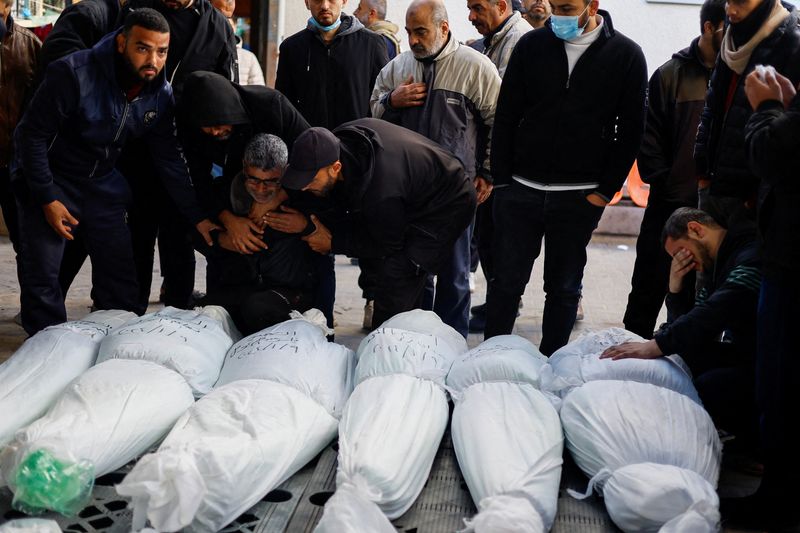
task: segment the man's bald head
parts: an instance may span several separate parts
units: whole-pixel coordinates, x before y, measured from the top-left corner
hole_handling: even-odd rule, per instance
[[[447,10],[442,0],[414,0],[408,7],[406,15],[406,28],[409,38],[409,45],[416,59],[422,59],[434,56],[439,53],[446,43],[449,35],[449,26]]]

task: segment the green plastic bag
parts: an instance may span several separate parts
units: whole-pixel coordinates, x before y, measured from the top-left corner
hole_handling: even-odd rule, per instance
[[[15,475],[16,488],[12,505],[16,509],[30,515],[40,514],[47,510],[55,511],[66,516],[74,516],[89,503],[94,483],[94,467],[92,463],[85,460],[74,463],[62,461],[56,458],[48,450],[40,449],[28,454],[19,466]]]

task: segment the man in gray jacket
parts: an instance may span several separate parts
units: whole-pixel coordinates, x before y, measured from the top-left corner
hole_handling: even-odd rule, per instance
[[[468,0],[469,20],[484,39],[476,41],[470,46],[483,53],[495,64],[502,79],[512,52],[520,38],[532,29],[530,24],[522,18],[519,12],[513,11],[510,0]],[[491,197],[477,209],[472,243],[472,258],[471,271],[477,271],[478,257],[486,280],[491,279],[493,262],[491,252],[492,235],[494,228],[492,221],[492,201]],[[482,304],[472,308],[472,317],[469,322],[469,331],[475,333],[483,332],[486,320],[486,305]]]
[[[371,98],[372,115],[416,131],[450,150],[464,164],[466,176],[475,184],[479,204],[488,198],[492,188],[489,164],[490,131],[494,121],[495,108],[501,81],[496,68],[489,59],[469,47],[460,45],[450,32],[447,12],[441,0],[416,0],[407,9],[406,24],[411,50],[401,54],[384,67],[378,76]],[[443,321],[467,337],[468,329],[470,296],[469,287],[470,247],[471,232],[468,228],[456,243],[448,265],[439,270],[435,298],[431,305]]]

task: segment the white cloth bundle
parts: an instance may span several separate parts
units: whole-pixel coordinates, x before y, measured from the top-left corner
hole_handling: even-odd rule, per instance
[[[341,345],[328,342],[323,332],[319,327],[304,319],[287,321],[253,334],[238,342],[228,351],[216,387],[243,379],[264,379],[294,387],[324,407],[330,414],[338,419],[354,385],[355,356],[353,351]]]
[[[160,311],[140,317],[115,330],[102,341],[97,359],[97,363],[112,359],[146,360],[157,363],[177,372],[188,382],[197,397],[210,391],[217,379],[227,351],[236,340],[228,332],[239,335],[227,312],[221,307],[209,306],[209,308],[194,310],[184,310],[168,307]]]
[[[692,381],[691,373],[681,358],[677,355],[648,360],[629,358],[615,361],[611,359],[599,359],[606,348],[626,342],[640,342],[645,340],[635,334],[620,328],[609,329],[588,333],[553,353],[548,362],[548,366],[542,369],[542,388],[563,398],[575,388],[592,381],[607,380],[633,381],[661,386],[685,395],[698,403],[700,399]]]
[[[126,311],[107,310],[91,313],[81,320],[68,322],[46,328],[30,338],[6,361],[0,367],[0,444],[0,448],[11,439],[15,431],[43,415],[69,383],[91,367],[95,361],[101,341],[110,331],[135,318],[136,314]]]
[[[545,396],[529,384],[491,382],[475,384],[464,390],[454,409],[451,429],[454,447],[462,473],[479,512],[468,524],[467,530],[479,533],[493,533],[497,531],[536,532],[549,531],[555,519],[562,464],[563,438],[558,414]]]
[[[490,338],[475,348],[456,358],[447,376],[447,386],[456,391],[461,391],[474,384],[498,381],[502,382],[529,383],[539,390],[540,386],[540,374],[542,366],[546,364],[547,360],[532,343],[517,335],[503,335]]]
[[[566,397],[560,413],[568,448],[579,467],[591,478],[587,495],[595,488],[604,493],[606,506],[612,519],[625,531],[655,531],[665,524],[674,525],[691,521],[707,524],[697,532],[714,531],[718,520],[717,502],[710,495],[714,493],[720,470],[721,445],[711,418],[701,406],[684,395],[659,386],[629,381],[594,381],[574,390]]]
[[[133,499],[135,529],[143,527],[145,516],[158,531],[177,531],[185,528],[198,532],[214,532],[223,528],[316,456],[336,435],[338,420],[330,415],[325,408],[305,394],[290,386],[260,379],[232,382],[214,390],[200,400],[178,421],[157,452],[143,457],[117,488],[119,495]],[[343,380],[344,376],[330,376],[331,380]]]
[[[339,461],[337,473],[337,490],[326,505],[323,515],[316,532],[337,533],[344,531],[394,531],[386,516],[392,520],[402,515],[413,503],[424,487],[440,442],[447,425],[448,409],[446,395],[443,389],[429,380],[398,374],[367,379],[356,387],[345,409],[339,428]],[[354,517],[351,509],[367,509]],[[385,516],[376,512],[375,504]]]
[[[223,528],[307,463],[335,438],[340,414],[352,389],[355,364],[355,352],[340,345],[327,342],[323,330],[305,319],[287,321],[252,335],[240,341],[228,351],[217,387],[199,401],[179,420],[157,452],[144,457],[117,488],[119,495],[133,498],[136,528],[143,526],[145,515],[158,531],[176,531],[187,527],[194,531],[213,532]]]
[[[331,533],[366,531],[395,531],[388,520],[399,517],[409,509],[424,487],[448,420],[447,396],[443,388],[446,375],[454,359],[467,349],[466,340],[432,313],[418,310],[396,315],[362,341],[357,352],[356,387],[346,405],[339,427],[339,454],[337,476],[337,491],[328,502],[316,531]]]
[[[443,322],[435,312],[416,309],[409,311],[397,314],[384,322],[381,327],[386,328],[402,330],[430,335],[437,337],[440,341],[449,345],[452,351],[458,354],[464,353],[469,349],[465,338],[454,329]]]
[[[191,390],[179,374],[160,365],[146,361],[110,360],[92,367],[69,385],[45,415],[17,433],[0,456],[2,471],[11,489],[15,492],[18,466],[33,452],[45,450],[62,462],[70,464],[86,461],[93,467],[93,476],[98,477],[119,468],[157,443],[193,402]]]

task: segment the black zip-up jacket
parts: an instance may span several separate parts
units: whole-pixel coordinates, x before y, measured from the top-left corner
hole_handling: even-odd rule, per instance
[[[795,87],[800,81],[800,29],[798,25],[798,14],[793,5],[781,2],[790,14],[776,30],[759,44],[753,52],[746,68],[738,80],[729,111],[725,112],[726,99],[733,72],[719,56],[711,80],[699,126],[694,154],[698,174],[711,181],[710,193],[715,196],[737,197],[746,200],[757,196],[759,178],[748,167],[744,129],[752,111],[744,90],[745,78],[760,64],[774,66],[777,71],[791,79]]]
[[[668,294],[666,302],[670,316],[673,320],[655,334],[654,339],[664,354],[697,354],[700,348],[716,339],[724,331],[737,347],[737,352],[754,357],[756,352],[756,318],[761,279],[761,261],[754,223],[742,219],[728,230],[719,248],[713,271],[705,275],[705,286],[698,291],[697,298],[693,306],[676,294]]]
[[[342,13],[340,28],[330,44],[325,45],[317,29],[310,25],[305,29],[285,39],[281,45],[275,87],[288,98],[312,126],[322,126],[331,130],[346,122],[370,116],[370,98],[378,73],[388,61],[386,46],[382,37],[368,30],[354,17]]]
[[[758,208],[759,227],[763,243],[764,270],[766,275],[784,281],[796,282],[800,263],[800,97],[795,97],[785,112],[782,103],[775,101],[766,101],[751,115],[746,128],[746,143],[750,167],[753,173],[761,179],[762,201]]]
[[[645,132],[637,160],[639,172],[644,182],[650,184],[650,200],[697,205],[697,183],[693,153],[698,124],[704,107],[711,70],[703,63],[698,44],[700,38],[695,38],[690,46],[675,54],[653,74],[649,82],[647,115]]]
[[[195,11],[199,17],[197,29],[177,67],[173,72],[166,73],[168,79],[172,85],[176,100],[180,102],[185,78],[191,73],[197,71],[205,71],[214,72],[230,80],[238,82],[238,56],[235,37],[232,29],[225,17],[206,0],[196,0],[189,8]],[[118,22],[120,26],[129,12],[138,8],[152,8],[164,13],[169,22],[170,11],[163,8],[161,0],[129,0],[122,9]]]
[[[40,82],[48,65],[52,62],[76,51],[92,48],[101,38],[114,30],[117,26],[120,10],[120,0],[84,0],[66,7],[59,16],[51,31],[47,36],[42,47],[39,59],[37,79]]]
[[[549,25],[539,30],[526,33],[518,42],[511,56],[502,82],[492,135],[491,165],[495,185],[507,185],[514,176],[548,185],[575,185],[599,183],[595,192],[609,200],[619,190],[628,174],[639,149],[644,127],[647,72],[644,56],[639,45],[613,29],[611,17],[606,11],[599,10],[604,22],[601,35],[582,55],[569,75],[564,41],[555,36]]]
[[[323,219],[332,226],[332,252],[355,257],[379,257],[401,253],[426,271],[435,273],[450,254],[454,243],[471,221],[476,207],[475,186],[466,178],[464,170],[458,159],[434,142],[410,130],[379,119],[366,118],[346,123],[333,131],[340,140],[344,180],[333,189],[334,214]]]
[[[186,77],[183,99],[180,104],[179,111],[184,123],[190,125],[183,140],[191,174],[201,200],[210,213],[217,216],[223,209],[230,209],[229,193],[232,180],[242,169],[242,160],[246,145],[255,134],[268,133],[280,137],[291,151],[295,139],[310,126],[303,117],[280,92],[263,86],[241,86],[211,72],[195,72]],[[202,126],[234,125],[234,129],[230,138],[224,141],[216,140],[200,131]],[[212,167],[214,163],[222,167],[222,176],[212,177]]]

